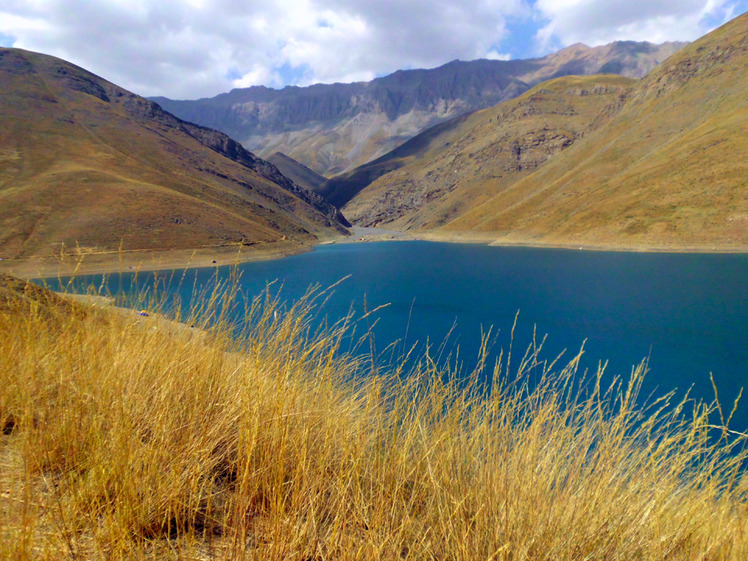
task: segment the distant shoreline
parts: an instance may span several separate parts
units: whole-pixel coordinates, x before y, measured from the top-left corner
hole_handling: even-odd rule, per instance
[[[514,239],[504,236],[458,233],[448,233],[441,231],[411,232],[355,226],[350,229],[351,235],[326,239],[314,244],[297,245],[281,242],[270,244],[262,248],[246,248],[235,246],[224,246],[190,249],[145,250],[121,252],[107,252],[68,256],[65,261],[56,257],[17,259],[6,259],[0,262],[0,272],[6,272],[25,279],[94,274],[108,274],[126,272],[141,272],[178,269],[215,267],[278,259],[307,252],[321,245],[397,241],[424,241],[448,243],[479,244],[497,247],[517,247],[616,252],[663,253],[748,254],[748,247],[724,246],[663,246],[558,242]]]
[[[0,272],[5,272],[24,279],[39,279],[92,274],[110,274],[132,272],[142,272],[177,269],[216,267],[228,265],[236,265],[248,262],[278,259],[313,250],[314,245],[293,245],[280,242],[261,249],[225,246],[206,248],[184,249],[147,250],[123,252],[107,252],[68,256],[64,259],[56,257],[39,257],[24,259],[7,259],[0,262]]]
[[[322,243],[324,244],[380,242],[378,241],[425,241],[449,243],[476,244],[488,245],[495,247],[517,247],[601,251],[611,251],[645,253],[680,253],[741,254],[748,253],[748,246],[743,247],[731,246],[675,246],[633,245],[606,243],[593,244],[582,242],[567,242],[514,239],[508,236],[498,236],[494,234],[462,233],[450,233],[436,230],[428,231],[404,232],[400,231],[375,228],[353,227],[351,236],[346,238],[338,238]]]
[[[748,246],[741,247],[733,246],[708,246],[646,245],[642,244],[634,245],[606,243],[570,242],[514,239],[508,236],[500,237],[493,235],[484,236],[469,234],[449,234],[436,231],[420,234],[416,239],[452,243],[483,243],[495,247],[524,247],[612,252],[657,253],[703,253],[720,254],[724,253],[737,254],[748,253]]]

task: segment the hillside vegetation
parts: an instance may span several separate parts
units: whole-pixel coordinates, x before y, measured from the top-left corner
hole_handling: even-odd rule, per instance
[[[339,325],[323,333],[310,333],[308,321],[316,295],[289,309],[270,295],[249,305],[241,336],[225,322],[227,310],[240,303],[229,285],[207,295],[183,324],[113,308],[73,303],[19,280],[0,276],[0,557],[4,559],[402,559],[509,560],[561,559],[742,561],[748,557],[748,480],[740,465],[747,459],[743,438],[719,428],[730,414],[712,404],[652,402],[646,409],[637,405],[644,367],[636,368],[629,379],[606,387],[598,374],[577,371],[578,356],[565,365],[542,359],[541,349],[531,348],[521,357],[505,355],[493,371],[493,384],[484,388],[481,371],[458,383],[426,356],[410,372],[376,373],[367,360],[341,353],[349,326]],[[154,311],[153,293],[131,302]]]
[[[356,223],[428,231],[438,237],[465,236],[506,243],[540,243],[669,249],[680,248],[743,250],[748,244],[748,96],[748,14],[743,15],[677,52],[638,82],[602,76],[564,78],[540,84],[519,98],[473,115],[445,134],[426,131],[429,152],[418,152],[405,161],[395,153],[379,160],[396,164],[361,183],[347,180],[360,177],[359,169],[330,182],[338,191],[354,195],[342,210]]]
[[[294,184],[270,164],[252,155],[224,134],[181,121],[149,101],[124,90],[84,70],[54,57],[13,49],[0,49],[0,255],[6,259],[57,254],[62,246],[90,253],[162,249],[184,249],[235,244],[251,247],[283,241],[288,246],[298,246],[345,232],[338,211],[317,195]]]

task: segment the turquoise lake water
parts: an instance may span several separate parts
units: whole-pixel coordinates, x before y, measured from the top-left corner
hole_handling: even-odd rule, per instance
[[[583,365],[594,370],[600,361],[609,361],[608,373],[627,376],[633,365],[648,357],[650,372],[645,390],[661,394],[676,388],[681,392],[693,386],[692,395],[710,401],[713,396],[709,374],[713,372],[723,404],[729,409],[740,388],[748,383],[748,255],[604,252],[404,241],[319,246],[315,251],[279,260],[251,263],[240,266],[242,289],[248,294],[259,294],[272,280],[283,284],[282,297],[291,300],[303,294],[312,283],[325,288],[343,279],[321,311],[331,320],[343,316],[353,307],[359,314],[366,308],[389,304],[376,314],[375,345],[381,351],[392,341],[405,339],[404,346],[428,340],[439,344],[451,330],[448,346],[460,345],[460,355],[469,369],[476,355],[481,332],[491,326],[497,331],[496,348],[509,346],[509,334],[518,312],[514,349],[525,349],[535,330],[539,336],[547,335],[545,357],[551,358],[564,350],[570,358],[586,340]],[[194,281],[207,284],[214,274],[228,275],[228,267],[190,270],[183,287],[186,296]],[[132,274],[110,275],[110,290],[130,289]],[[748,430],[748,397],[731,425],[737,430]],[[153,279],[141,272],[137,283],[144,286]],[[101,277],[82,277],[79,282],[100,282]]]

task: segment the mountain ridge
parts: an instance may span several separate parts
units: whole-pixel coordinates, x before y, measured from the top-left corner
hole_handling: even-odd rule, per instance
[[[532,152],[533,135],[548,132],[545,125],[570,102],[569,92],[558,91],[553,104],[543,107],[541,103],[521,114],[516,135],[510,136],[512,124],[481,118],[520,108],[524,99],[541,98],[569,77],[543,83],[518,98],[472,115],[473,127],[462,128],[450,146],[440,145],[432,153],[415,158],[380,176],[356,194],[342,209],[355,225],[377,224],[446,236],[473,237],[504,243],[529,243],[615,247],[744,250],[748,245],[748,141],[748,14],[744,14],[680,50],[642,79],[631,84],[613,103],[597,108],[575,139],[561,150],[541,150],[531,172],[511,176],[511,167],[501,167],[522,143]],[[590,100],[602,77],[575,78],[589,83],[581,100]],[[520,164],[524,150],[515,152],[516,164]],[[490,151],[491,158],[481,160],[483,149]]]
[[[309,191],[318,194],[324,201],[328,200],[319,193],[327,179],[313,171],[299,162],[280,152],[277,152],[267,158],[267,161],[277,167],[282,174],[298,185],[302,186]]]
[[[256,157],[223,133],[184,121],[164,111],[160,106],[61,59],[18,49],[0,49],[0,80],[3,85],[0,109],[0,247],[4,258],[23,258],[55,254],[63,245],[87,252],[171,249],[238,244],[246,247],[282,242],[291,247],[307,244],[318,238],[345,233],[338,211],[321,198],[286,179],[274,166]]]
[[[641,76],[685,44],[676,42],[657,45],[651,43],[617,42],[599,47],[572,46],[542,58],[504,61],[487,60],[453,61],[434,69],[400,70],[372,81],[347,84],[317,84],[303,88],[291,85],[279,91],[261,86],[234,90],[214,97],[191,101],[157,97],[152,99],[171,112],[185,119],[221,130],[264,157],[280,151],[326,177],[330,177],[376,159],[427,128],[460,114],[488,107],[521,94],[537,83],[561,75],[612,72],[636,77]]]

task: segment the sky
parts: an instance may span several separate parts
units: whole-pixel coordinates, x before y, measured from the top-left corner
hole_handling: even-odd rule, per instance
[[[578,42],[594,46],[618,40],[651,41],[691,41],[748,10],[748,0],[447,0],[4,0],[0,4],[0,46],[21,48],[57,56],[85,68],[129,90],[144,96],[163,95],[177,100],[209,97],[240,87],[262,85],[275,88],[318,83],[365,81],[405,68],[433,68],[456,59],[517,59],[541,56]]]

